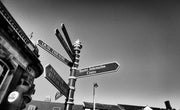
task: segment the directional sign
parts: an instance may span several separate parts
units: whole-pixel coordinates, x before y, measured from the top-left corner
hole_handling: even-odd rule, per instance
[[[63,94],[59,91],[57,92],[56,92],[55,96],[55,100],[59,99],[62,95],[63,97]]]
[[[75,54],[75,52],[71,41],[68,34],[64,24],[61,24],[61,28],[63,32],[67,42],[73,54]]]
[[[55,86],[64,96],[68,97],[68,93],[70,88],[69,87],[66,83],[58,74],[50,64],[46,66],[45,69],[45,78]]]
[[[72,62],[71,62],[65,58],[52,48],[44,42],[42,40],[38,40],[38,45],[42,48],[48,52],[52,55],[56,57],[57,59],[61,61],[65,64],[71,67],[72,67],[73,63],[72,65]]]
[[[68,54],[72,61],[74,61],[74,54],[73,54],[64,40],[61,34],[58,29],[56,29],[56,33],[55,34],[62,45]]]
[[[78,78],[90,76],[102,74],[113,72],[116,72],[119,68],[120,67],[118,63],[116,62],[110,62],[112,63],[108,63],[99,65],[86,68],[82,69],[79,70],[79,73],[76,74],[77,79]]]

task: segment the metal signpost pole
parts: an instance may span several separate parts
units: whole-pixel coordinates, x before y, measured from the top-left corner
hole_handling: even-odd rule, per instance
[[[74,102],[74,98],[75,86],[76,80],[77,78],[75,77],[78,70],[77,71],[79,64],[80,50],[82,47],[81,43],[78,39],[73,46],[74,46],[75,58],[75,60],[74,60],[72,68],[71,67],[70,72],[69,82],[68,84],[70,88],[68,98],[66,100],[65,106],[65,110],[72,110],[72,106],[74,105],[73,100]]]

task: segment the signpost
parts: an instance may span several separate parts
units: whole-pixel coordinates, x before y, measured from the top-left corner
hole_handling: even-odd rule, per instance
[[[59,99],[57,98],[61,97],[61,92],[66,98],[64,110],[72,110],[74,98],[75,86],[77,78],[79,78],[96,75],[108,73],[113,72],[117,72],[120,67],[120,65],[116,62],[112,62],[94,66],[85,68],[78,70],[79,63],[79,59],[82,46],[80,41],[78,40],[72,45],[71,41],[68,34],[64,24],[62,24],[61,27],[62,30],[66,39],[66,42],[63,38],[61,34],[57,28],[55,34],[58,39],[66,51],[70,58],[71,58],[72,62],[68,60],[61,55],[53,49],[48,45],[41,40],[38,40],[38,45],[42,48],[61,61],[70,67],[70,73],[68,85],[65,82],[58,74],[53,68],[50,64],[46,66],[45,70],[46,70],[45,78],[53,84],[59,91],[56,93],[55,98],[55,99]]]
[[[61,55],[56,51],[44,42],[42,40],[38,40],[38,44],[40,47],[48,52],[52,55],[56,57],[57,59],[61,61],[65,64],[71,67],[73,63],[68,60]]]
[[[63,78],[54,77],[58,75],[54,74],[57,72],[51,72],[56,70],[51,69],[46,69],[50,71],[48,72],[46,72],[46,76],[45,77],[59,90],[64,90],[64,93],[66,97],[65,105],[64,110],[72,110],[72,108],[74,104],[73,102],[74,100],[75,85],[76,81],[77,78],[75,76],[78,70],[79,63],[80,51],[82,47],[81,43],[78,39],[72,46],[72,44],[67,33],[64,25],[62,25],[62,30],[65,36],[68,43],[67,45],[60,33],[58,29],[56,29],[56,33],[55,34],[62,45],[68,54],[72,61],[73,62],[71,62],[62,56],[57,52],[41,40],[38,40],[38,45],[49,53],[57,58],[65,64],[69,66],[70,68],[70,73],[68,85],[69,89],[63,88],[64,86],[60,83],[59,82],[60,78],[61,79]],[[53,73],[52,75],[49,73]],[[60,86],[57,85],[61,84]],[[51,68],[48,66],[47,66],[47,67]]]
[[[84,68],[79,70],[79,73],[76,74],[76,77],[79,78],[90,76],[102,74],[113,72],[119,71],[118,70],[120,66],[117,62],[111,62],[109,63],[103,64],[95,66]]]
[[[50,64],[46,66],[45,69],[45,78],[53,84],[65,97],[68,97],[69,89],[70,89],[68,85],[66,83],[58,74]]]

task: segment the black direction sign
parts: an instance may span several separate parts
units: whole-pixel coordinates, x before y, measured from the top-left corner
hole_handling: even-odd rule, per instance
[[[73,54],[64,40],[61,34],[57,28],[55,34],[62,45],[68,54],[72,61],[74,61],[74,54]]]
[[[120,66],[117,62],[110,62],[112,63],[108,63],[99,65],[86,68],[80,69],[78,73],[76,75],[77,78],[85,77],[90,76],[102,74],[113,72],[119,71],[118,70]]]
[[[71,62],[65,58],[60,54],[48,45],[44,42],[42,40],[38,40],[38,44],[40,47],[48,52],[59,60],[63,62],[65,64],[71,67],[72,67],[73,63],[72,65],[72,62]]]
[[[75,54],[75,52],[71,41],[67,32],[65,25],[62,23],[61,26],[61,28],[65,37],[68,44],[73,54]]]
[[[61,77],[54,69],[50,64],[46,66],[45,69],[45,78],[55,86],[65,97],[68,97],[68,93],[70,88],[69,87],[66,83]]]

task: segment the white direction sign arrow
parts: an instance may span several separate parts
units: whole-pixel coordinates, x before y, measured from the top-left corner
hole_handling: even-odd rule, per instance
[[[63,94],[59,91],[57,92],[56,92],[55,96],[55,100],[59,99],[62,95],[63,97]]]
[[[95,66],[84,68],[79,70],[79,71],[76,75],[77,78],[85,77],[90,76],[102,74],[113,72],[119,71],[117,70],[121,67],[120,66],[117,62],[109,62],[111,63],[107,63]]]

